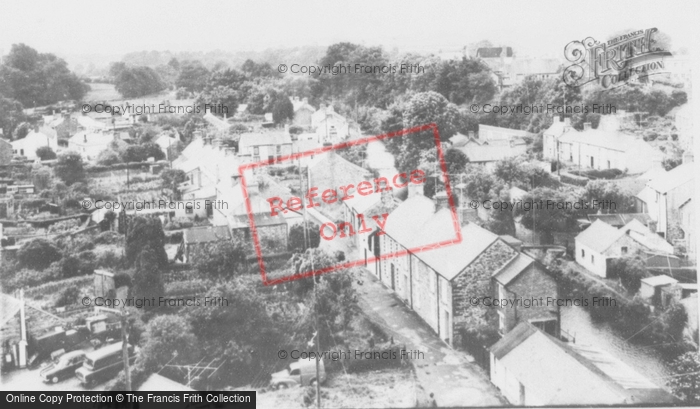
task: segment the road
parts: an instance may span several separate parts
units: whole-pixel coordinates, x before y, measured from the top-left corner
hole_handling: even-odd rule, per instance
[[[385,287],[368,271],[363,270],[362,285],[356,285],[360,295],[359,304],[362,309],[374,322],[382,327],[397,343],[405,344],[408,350],[418,350],[425,353],[421,358],[414,360],[417,378],[426,393],[434,393],[438,406],[454,407],[459,406],[501,406],[509,404],[495,386],[489,381],[488,376],[476,365],[468,354],[453,349],[443,342],[419,316],[411,310],[390,290]]]
[[[41,368],[35,368],[33,369],[21,369],[12,371],[7,373],[3,373],[0,379],[0,390],[7,391],[101,391],[105,390],[106,383],[101,384],[91,389],[85,388],[76,377],[72,377],[63,381],[53,384],[43,382],[39,375]]]

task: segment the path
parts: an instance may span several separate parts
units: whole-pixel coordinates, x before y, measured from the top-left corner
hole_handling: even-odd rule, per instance
[[[360,296],[359,302],[360,306],[370,319],[383,328],[389,336],[393,336],[395,342],[405,344],[408,350],[417,350],[423,352],[421,359],[414,359],[414,364],[418,380],[426,393],[434,393],[438,406],[500,406],[507,405],[507,401],[489,380],[487,375],[476,365],[468,354],[449,348],[422,319],[406,306],[393,292],[382,285],[371,273],[363,270],[362,285],[356,287]]]

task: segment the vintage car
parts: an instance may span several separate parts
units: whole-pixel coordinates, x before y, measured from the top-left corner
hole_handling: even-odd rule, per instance
[[[291,363],[288,369],[279,372],[273,373],[270,382],[271,389],[289,388],[293,386],[306,386],[315,384],[317,380],[316,371],[316,362],[313,360],[304,360]],[[322,384],[326,379],[325,368],[322,359],[319,363],[319,379]]]
[[[83,365],[83,361],[86,354],[84,351],[72,351],[61,355],[48,365],[40,370],[40,375],[44,382],[56,383],[60,381],[74,376],[76,369]]]

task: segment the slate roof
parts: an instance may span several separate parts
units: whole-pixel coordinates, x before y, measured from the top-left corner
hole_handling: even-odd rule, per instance
[[[469,137],[460,133],[456,133],[455,135],[450,138],[449,139],[453,146],[453,147],[458,148],[463,146],[469,141]]]
[[[644,224],[648,223],[651,219],[649,215],[645,213],[620,213],[616,214],[592,214],[586,215],[591,222],[595,222],[596,220],[600,220],[614,227],[618,228],[623,226],[633,220],[637,220]]]
[[[593,146],[622,152],[626,152],[636,147],[654,153],[656,150],[647,143],[639,139],[634,136],[617,131],[608,131],[600,129],[591,129],[582,131],[578,131],[572,128],[572,129],[563,134],[559,139],[559,143],[574,143],[585,144]]]
[[[456,229],[451,211],[446,208],[435,211],[435,206],[432,200],[421,195],[416,195],[401,203],[387,218],[384,231],[393,239],[409,250],[423,249],[414,255],[439,274],[448,280],[454,279],[482,253],[497,240],[498,236],[484,229],[473,223],[468,223],[460,228],[462,239],[460,243],[445,244],[425,250],[439,243],[458,239]]]
[[[638,373],[621,361],[604,351],[583,345],[562,342],[539,330],[530,324],[522,322],[490,348],[491,352],[525,388],[527,392],[535,394],[542,405],[562,405],[575,403],[581,405],[597,404],[672,403],[677,402],[676,398]]]
[[[17,299],[9,295],[4,293],[0,293],[0,327],[2,327],[16,315],[20,310],[21,306],[21,302]]]
[[[610,225],[600,220],[595,220],[591,225],[578,235],[576,236],[575,240],[599,253],[603,253],[605,251],[622,236],[625,235],[624,229],[617,229]]]
[[[214,115],[210,112],[207,112],[203,117],[204,120],[209,124],[216,128],[217,130],[222,131],[229,129],[231,125],[222,119]]]
[[[239,142],[239,151],[244,152],[247,148],[257,146],[275,145],[292,144],[291,136],[286,132],[272,131],[270,132],[247,133],[241,134]]]
[[[639,220],[634,219],[621,228],[624,231],[633,239],[647,248],[651,250],[667,254],[673,254],[674,250],[673,245],[672,245],[658,235],[650,231],[648,227],[640,222]]]
[[[663,275],[659,275],[657,276],[649,277],[641,279],[641,282],[654,287],[659,286],[676,284],[679,281],[669,276]]]
[[[87,147],[98,146],[107,146],[114,140],[114,136],[111,134],[106,134],[101,132],[81,131],[74,135],[69,139],[69,143],[74,144],[81,146]]]
[[[694,179],[694,162],[689,163],[681,164],[675,168],[652,179],[647,185],[652,189],[660,193],[666,193]]]
[[[523,253],[518,253],[507,265],[500,270],[494,273],[493,276],[497,281],[505,286],[509,284],[522,272],[534,264],[535,260],[529,256]]]

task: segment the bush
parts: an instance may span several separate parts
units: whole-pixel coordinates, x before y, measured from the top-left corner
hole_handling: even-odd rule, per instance
[[[95,254],[87,250],[86,252],[80,253],[76,256],[72,255],[68,255],[61,260],[61,278],[67,278],[86,275],[94,273],[95,261]]]
[[[123,257],[115,251],[110,250],[106,251],[98,256],[95,265],[98,267],[104,268],[111,269],[117,268],[121,266],[123,261]]]
[[[54,296],[53,305],[54,308],[70,305],[77,303],[78,298],[80,294],[79,288],[75,284],[65,288]]]
[[[96,164],[103,166],[109,166],[117,164],[121,162],[121,159],[118,153],[110,149],[106,149],[100,152],[96,160]]]
[[[97,235],[94,240],[94,244],[115,244],[120,243],[122,237],[119,233],[112,231],[106,231]]]
[[[19,250],[17,256],[20,266],[36,270],[42,270],[49,266],[52,263],[61,259],[61,254],[58,248],[52,243],[45,239],[35,239],[23,245]]]
[[[205,281],[198,279],[193,279],[195,280],[180,281],[169,283],[165,285],[165,294],[172,297],[176,296],[180,296],[200,294],[205,294],[208,290],[209,287]]]
[[[50,268],[44,271],[39,271],[27,269],[22,269],[14,275],[14,277],[7,282],[7,290],[12,290],[27,287],[32,287],[49,282],[58,278],[53,273]]]
[[[65,220],[57,222],[48,227],[48,233],[61,233],[74,230],[80,226],[80,219],[68,219],[70,220]]]
[[[131,286],[132,284],[132,280],[130,275],[124,272],[120,272],[120,273],[115,274],[114,279],[115,288],[118,288],[124,286]]]

